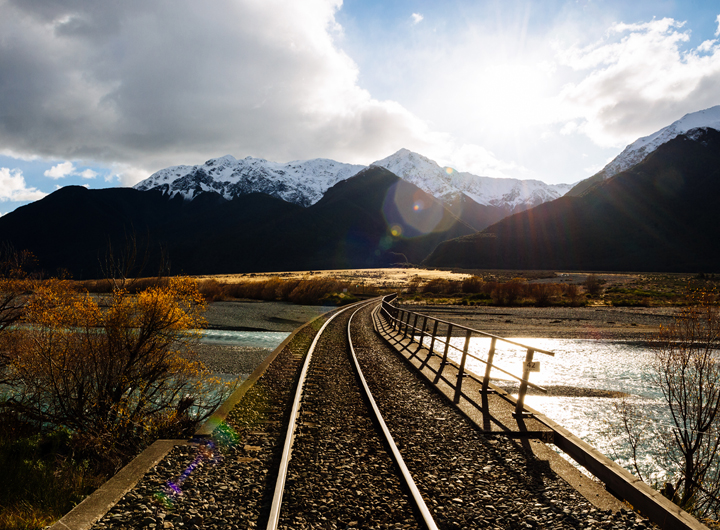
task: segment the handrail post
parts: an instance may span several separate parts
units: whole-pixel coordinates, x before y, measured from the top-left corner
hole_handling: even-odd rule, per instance
[[[447,335],[444,351],[442,363],[443,365],[448,363],[447,362],[448,350],[449,350],[451,334],[452,334],[453,325],[451,322],[448,326]]]
[[[454,401],[455,404],[459,403],[460,398],[462,390],[462,384],[464,376],[465,365],[469,347],[469,344],[472,333],[470,330],[467,330],[460,366],[458,370],[457,382],[455,390]]]
[[[439,323],[437,319],[434,319],[434,323],[429,350],[429,355],[433,355],[433,348],[436,337],[438,325]]]
[[[422,347],[424,338],[425,336],[425,328],[427,323],[427,319],[428,317],[424,315],[423,322],[419,339],[419,343],[420,347]]]
[[[417,323],[419,314],[415,313],[415,317],[413,322],[411,336],[411,342],[414,341],[415,335],[417,328]]]
[[[519,389],[517,402],[516,403],[515,415],[519,417],[523,415],[524,404],[524,400],[527,389],[530,370],[530,364],[533,360],[534,350],[528,347],[526,355],[525,362],[523,366],[523,374]]]
[[[494,358],[496,343],[496,339],[494,336],[491,340],[490,348],[488,354],[488,356],[485,373],[482,385],[482,393],[487,393],[492,365]]]

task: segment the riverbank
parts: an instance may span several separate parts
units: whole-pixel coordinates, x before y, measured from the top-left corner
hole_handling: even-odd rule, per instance
[[[603,306],[595,307],[549,307],[545,308],[525,307],[478,307],[426,305],[418,304],[402,304],[404,309],[424,314],[506,338],[547,338],[592,339],[615,341],[631,341],[644,342],[652,339],[657,333],[661,325],[666,326],[672,322],[677,309],[669,307],[632,308]]]
[[[282,332],[289,333],[331,308],[320,306],[297,305],[285,302],[270,302],[251,300],[216,301],[209,305],[204,317],[208,320],[208,329],[215,330],[262,332]],[[226,376],[234,376],[244,380],[274,349],[250,346],[202,342],[195,348],[200,361],[212,372]]]

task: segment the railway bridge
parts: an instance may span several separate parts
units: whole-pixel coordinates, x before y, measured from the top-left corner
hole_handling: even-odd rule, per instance
[[[529,347],[522,374],[506,374],[519,380],[519,397],[511,397],[488,381],[495,343],[503,338],[491,336],[491,348],[481,360],[488,368],[483,375],[466,371],[470,337],[482,332],[403,310],[388,298],[362,302],[332,311],[299,328],[274,351],[197,432],[192,440],[160,440],[52,527],[56,529],[182,528],[187,529],[312,529],[619,528],[706,528],[546,417],[524,405],[523,398],[536,355],[553,354]],[[559,446],[603,480],[589,480],[546,444]]]

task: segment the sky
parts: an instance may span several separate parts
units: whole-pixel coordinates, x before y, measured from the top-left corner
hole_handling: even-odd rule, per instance
[[[94,0],[0,0],[0,213],[4,214],[69,184],[97,188],[133,185],[160,169],[179,164],[195,165],[219,156],[258,157],[278,162],[324,157],[348,163],[370,164],[405,147],[446,166],[484,176],[536,179],[549,183],[574,183],[594,174],[635,139],[652,133],[691,112],[720,104],[720,3],[714,1],[615,0],[391,0],[135,0],[100,2]]]

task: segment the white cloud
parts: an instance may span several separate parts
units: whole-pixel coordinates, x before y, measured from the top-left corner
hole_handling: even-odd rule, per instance
[[[111,167],[112,171],[109,175],[105,177],[105,181],[108,182],[116,181],[123,186],[132,186],[147,178],[152,174],[149,171],[126,164],[113,164]]]
[[[60,163],[52,167],[44,172],[44,176],[55,179],[65,178],[67,176],[75,174],[76,170],[72,162],[66,161],[67,162]]]
[[[40,199],[47,195],[35,188],[28,188],[22,173],[19,169],[11,169],[2,167],[0,170],[0,201],[32,201]]]
[[[94,179],[99,174],[91,169],[86,169],[83,171],[78,173],[78,175],[85,179]]]
[[[560,133],[560,134],[565,135],[570,135],[575,133],[580,128],[578,124],[574,121],[569,121],[561,128]]]
[[[682,31],[684,23],[666,18],[643,24],[617,24],[611,28],[606,38],[583,48],[572,47],[558,52],[558,62],[584,74],[579,81],[566,85],[560,95],[558,103],[570,116],[587,120],[581,130],[599,145],[619,147],[665,126],[687,113],[720,104],[720,47],[707,41],[694,49],[684,50],[689,38],[689,31]]]
[[[418,13],[413,13],[411,16],[413,23],[413,24],[417,24],[421,22],[424,18],[423,15],[422,15]]]
[[[717,37],[720,36],[720,16],[719,14],[716,18],[716,21],[718,25],[718,27],[715,32],[715,36]]]
[[[50,4],[7,0],[0,23],[0,60],[5,74],[0,81],[0,90],[12,111],[0,115],[0,144],[17,153],[33,153],[50,159],[92,160],[98,164],[126,164],[145,172],[176,164],[194,163],[225,154],[258,156],[279,161],[318,157],[368,163],[402,147],[418,150],[434,142],[437,136],[424,121],[394,101],[380,101],[358,85],[359,68],[336,44],[342,33],[334,17],[342,0],[311,0],[289,3],[283,0],[220,0],[201,7],[193,0],[151,3],[138,0],[110,3],[61,0]],[[59,168],[48,173],[53,179],[69,173]],[[119,179],[125,183],[135,179],[131,172]]]

